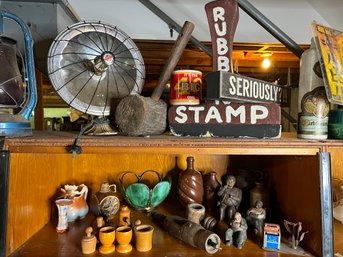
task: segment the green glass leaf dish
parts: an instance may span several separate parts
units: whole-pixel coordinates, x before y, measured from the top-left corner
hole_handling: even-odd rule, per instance
[[[140,176],[135,173],[131,171],[128,171],[123,174],[119,180],[120,184],[120,189],[125,199],[134,209],[139,210],[144,210],[149,211],[151,210],[160,204],[165,200],[169,193],[171,188],[171,180],[169,176],[166,176],[163,180],[159,173],[153,170],[148,170],[143,172]],[[144,176],[149,173],[153,173],[157,175],[158,181],[151,190],[143,181]],[[136,182],[129,184],[125,189],[126,181],[126,176],[129,174],[134,175],[137,180]]]

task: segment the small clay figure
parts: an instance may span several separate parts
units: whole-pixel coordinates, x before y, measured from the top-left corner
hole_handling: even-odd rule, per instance
[[[225,244],[228,245],[235,245],[238,249],[242,249],[243,246],[247,238],[247,231],[248,227],[245,219],[243,218],[239,212],[236,212],[232,220],[229,225],[229,229],[225,232]]]
[[[219,200],[219,209],[220,213],[219,217],[219,221],[223,221],[224,219],[231,220],[234,214],[238,209],[240,203],[242,199],[242,192],[240,188],[235,187],[236,179],[234,176],[230,175],[226,178],[226,184],[221,187],[220,188],[218,192]]]
[[[264,222],[266,217],[266,211],[263,207],[263,202],[259,200],[258,199],[255,203],[255,206],[252,207],[247,210],[247,213],[246,220],[249,226],[251,226],[253,229],[255,234],[258,235],[262,235],[263,231]]]

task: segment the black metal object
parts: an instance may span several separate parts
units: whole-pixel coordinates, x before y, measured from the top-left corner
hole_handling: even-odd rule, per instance
[[[9,151],[2,151],[1,149],[0,154],[0,208],[0,257],[5,257],[6,255],[6,240],[7,224],[8,202],[8,193],[9,171]]]
[[[170,29],[175,29],[179,34],[182,29],[182,26],[181,26],[155,5],[151,2],[148,0],[139,0],[139,2],[140,2],[164,21],[168,24]],[[190,41],[192,42],[210,56],[212,56],[212,51],[208,48],[201,42],[195,38],[196,37],[191,36]]]
[[[287,35],[282,31],[273,23],[265,16],[259,11],[249,2],[246,0],[237,0],[239,7],[243,10],[252,18],[272,35],[288,48],[291,51],[297,56],[300,58],[304,50]]]
[[[0,150],[2,150],[4,145],[5,136],[0,136]]]
[[[331,183],[332,179],[331,174],[331,160],[329,152],[318,152],[319,160],[320,187],[321,211],[321,216],[322,238],[322,257],[330,257],[334,256],[334,252],[333,221],[332,198],[332,193],[331,191],[332,187]]]
[[[244,11],[259,24],[278,40],[297,56],[300,58],[304,50],[294,41],[286,34],[258,10],[249,2],[246,0],[237,0],[240,8]],[[182,27],[166,14],[155,5],[148,0],[138,0],[159,17],[169,25],[169,27],[174,29],[178,32],[180,32]],[[212,51],[197,39],[191,36],[191,41],[210,56],[212,56]]]

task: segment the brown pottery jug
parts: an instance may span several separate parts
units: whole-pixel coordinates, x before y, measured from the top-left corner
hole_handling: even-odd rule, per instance
[[[179,174],[177,189],[178,197],[181,203],[185,206],[191,203],[197,203],[202,204],[204,192],[203,184],[203,180],[202,176],[200,172],[194,169],[194,157],[190,156],[187,159],[187,168]]]

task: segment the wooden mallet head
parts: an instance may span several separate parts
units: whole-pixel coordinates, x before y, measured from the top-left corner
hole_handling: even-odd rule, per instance
[[[172,49],[171,54],[161,73],[158,83],[153,92],[151,97],[144,97],[140,95],[131,95],[124,98],[119,102],[115,112],[115,121],[121,133],[125,135],[134,136],[145,136],[162,134],[166,130],[167,110],[167,104],[162,100],[160,98],[163,92],[166,83],[169,79],[181,56],[191,36],[191,34],[194,28],[194,24],[190,22],[186,21],[183,26],[181,31]]]

